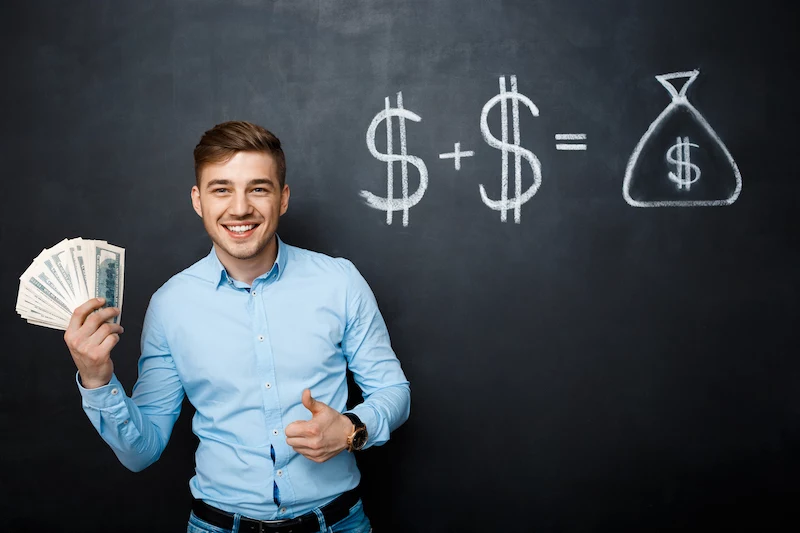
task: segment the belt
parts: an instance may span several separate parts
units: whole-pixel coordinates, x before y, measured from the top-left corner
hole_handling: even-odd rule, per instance
[[[241,516],[238,531],[242,533],[317,533],[321,528],[316,514],[311,511],[298,517],[290,519],[275,521],[262,521]],[[342,494],[320,508],[328,527],[342,520],[348,515],[350,510],[359,500],[359,491],[358,487]],[[192,510],[196,517],[215,526],[227,529],[233,529],[234,515],[209,505],[202,500],[194,499],[192,505]]]

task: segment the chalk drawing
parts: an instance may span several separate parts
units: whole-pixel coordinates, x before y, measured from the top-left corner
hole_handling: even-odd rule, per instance
[[[397,92],[397,108],[391,108],[389,96],[385,98],[385,108],[376,115],[369,126],[366,135],[366,143],[371,154],[379,160],[387,163],[387,198],[380,197],[363,189],[360,194],[369,206],[379,210],[386,211],[386,224],[391,226],[394,211],[403,211],[402,226],[409,226],[409,209],[419,203],[423,196],[427,187],[428,179],[428,173],[426,165],[420,158],[407,155],[405,118],[416,122],[422,121],[420,117],[414,113],[403,108],[402,92]],[[386,154],[378,152],[375,143],[375,138],[377,126],[386,120],[387,139],[386,148]],[[416,191],[409,197],[408,168],[408,162],[416,167],[420,176],[420,182]],[[393,164],[397,161],[401,162],[401,172],[402,180],[401,184],[402,198],[394,198],[394,183]],[[400,154],[393,154],[393,138],[391,117],[398,117],[399,121],[400,143]]]
[[[560,151],[587,151],[587,143],[577,143],[571,142],[569,143],[556,143],[556,149]],[[575,141],[586,140],[587,136],[583,133],[579,133],[575,134],[555,134],[555,141]]]
[[[519,224],[521,220],[521,206],[533,197],[540,186],[542,178],[540,162],[534,154],[520,146],[519,110],[519,102],[523,103],[529,110],[534,117],[538,117],[539,111],[532,101],[517,90],[517,77],[512,75],[510,79],[511,90],[507,93],[505,76],[499,78],[500,93],[488,100],[481,111],[480,126],[484,140],[492,147],[501,150],[501,196],[499,200],[490,199],[483,185],[479,185],[480,194],[484,204],[494,210],[500,211],[501,222],[505,222],[507,218],[507,211],[514,209],[514,222]],[[501,139],[499,140],[490,133],[488,122],[488,115],[491,109],[500,102],[501,122]],[[509,176],[508,161],[509,152],[514,152],[515,176],[515,195],[512,199],[508,197]],[[526,191],[522,192],[522,157],[526,160],[530,166],[533,173],[533,183]],[[513,144],[508,143],[507,99],[512,101],[512,120]]]
[[[692,206],[718,206],[729,205],[735,202],[739,196],[742,188],[742,178],[737,165],[728,149],[705,119],[689,101],[686,95],[688,89],[700,74],[697,70],[655,76],[672,97],[672,101],[651,124],[636,146],[628,162],[623,183],[623,197],[629,205],[637,207]],[[679,135],[676,142],[668,147],[664,154],[667,167],[660,176],[637,176],[637,168],[642,152],[663,127],[666,121],[671,119],[682,111],[688,113],[694,123],[695,128],[708,139],[710,146],[703,146],[686,135]],[[724,175],[708,177],[702,172],[700,166],[692,162],[691,148],[702,149],[708,153],[715,152],[721,154],[729,166]],[[631,191],[634,180],[644,180],[640,183],[656,183],[654,186],[666,190],[657,180],[666,180],[675,184],[671,193],[661,195],[660,199],[658,193],[649,198],[647,187],[640,188],[635,198]],[[708,189],[705,196],[692,196],[700,182],[701,174],[704,184],[713,179]],[[672,81],[686,79],[679,91]]]
[[[679,190],[683,189],[687,191],[691,190],[691,185],[699,180],[702,174],[700,167],[691,162],[691,147],[699,148],[699,144],[691,143],[688,136],[682,137],[678,137],[675,144],[669,148],[666,153],[666,159],[669,164],[674,164],[676,168],[676,172],[668,171],[668,179],[674,182]]]
[[[454,159],[455,170],[460,170],[461,166],[461,158],[466,157],[470,157],[474,155],[474,151],[460,151],[460,143],[454,143],[454,152],[447,153],[443,153],[439,154],[439,159]]]

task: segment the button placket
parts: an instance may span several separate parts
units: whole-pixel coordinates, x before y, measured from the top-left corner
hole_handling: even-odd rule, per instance
[[[275,372],[267,309],[269,300],[267,289],[273,279],[271,274],[264,280],[259,280],[258,288],[254,285],[250,292],[254,295],[259,294],[260,298],[251,298],[250,301],[253,305],[253,316],[254,342],[257,358],[257,369],[263,385],[261,389],[264,406],[264,421],[268,430],[272,453],[282,450],[286,445],[283,435],[277,384],[275,380]],[[289,482],[288,473],[282,468],[286,465],[280,460],[273,459],[273,499],[279,507],[279,512],[286,513],[288,508],[284,507],[280,512],[281,496],[285,489],[291,493],[290,487],[284,485]]]

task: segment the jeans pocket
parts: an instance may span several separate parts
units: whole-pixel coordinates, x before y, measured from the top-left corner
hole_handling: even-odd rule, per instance
[[[369,533],[371,530],[371,524],[363,509],[363,503],[360,498],[355,505],[350,510],[348,516],[333,525],[329,525],[328,532],[335,533]]]
[[[232,530],[219,527],[206,522],[197,517],[192,511],[190,515],[187,527],[187,533],[231,533]]]

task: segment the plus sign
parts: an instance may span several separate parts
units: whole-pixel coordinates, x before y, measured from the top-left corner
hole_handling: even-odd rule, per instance
[[[454,148],[454,152],[447,153],[443,153],[439,154],[439,159],[446,159],[450,158],[454,159],[455,169],[460,171],[461,165],[461,157],[469,157],[474,155],[474,151],[460,151],[460,143],[455,143]]]

